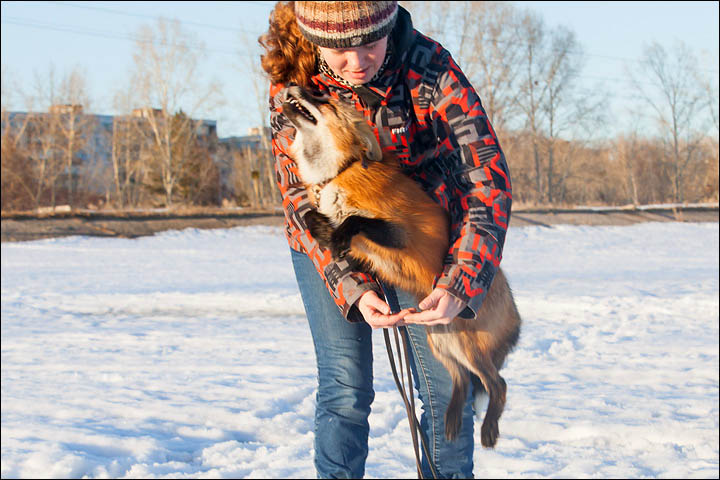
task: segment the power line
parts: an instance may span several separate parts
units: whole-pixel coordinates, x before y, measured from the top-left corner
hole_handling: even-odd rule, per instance
[[[119,15],[140,18],[158,19],[158,15],[151,15],[127,12],[103,7],[75,4],[75,3],[56,1],[46,1],[45,3],[69,7],[98,11],[114,15]],[[255,32],[240,28],[182,20],[176,20],[181,24],[203,28],[249,34],[256,37],[260,36],[263,32]],[[577,55],[627,63],[648,63],[640,60],[601,54],[585,53],[578,51],[568,51],[569,54]],[[470,35],[447,30],[441,33],[458,38],[471,39]],[[247,3],[272,6],[275,2],[265,1],[247,1],[243,3]],[[499,44],[517,44],[517,41],[509,40],[495,40]],[[718,70],[698,69],[701,71],[712,73],[720,73]],[[220,53],[230,53],[230,52],[214,49],[209,50]]]
[[[153,43],[158,45],[173,46],[174,44],[156,41],[154,42],[147,42],[137,36],[89,29],[82,27],[54,24],[43,23],[27,19],[16,17],[9,17],[5,16],[2,20],[2,23],[63,32],[105,38],[115,39],[145,43]],[[235,51],[204,47],[197,45],[185,45],[190,48],[207,52],[236,56],[254,56],[259,55],[256,53],[244,53],[240,51]],[[611,77],[603,77],[588,75],[577,75],[577,78],[584,78],[626,83],[630,83],[630,79]],[[644,85],[659,86],[657,83],[647,82],[636,82]]]
[[[159,15],[151,15],[134,13],[116,10],[103,7],[92,6],[84,4],[83,5],[66,2],[54,1],[48,1],[43,3],[45,3],[82,9],[102,12],[117,15],[139,18],[157,19]],[[215,30],[223,30],[233,32],[254,34],[254,32],[239,28],[216,25],[184,20],[177,20],[183,24],[203,28],[207,28]],[[270,4],[274,2],[246,2],[244,3],[265,4]]]
[[[573,55],[579,55],[587,57],[592,57],[606,60],[610,60],[625,63],[632,63],[637,64],[648,63],[647,61],[635,59],[614,56],[597,54],[587,53],[580,51],[567,50],[566,53]],[[466,38],[473,39],[469,35],[450,31],[451,32],[442,32],[442,35],[447,35],[462,38]],[[506,45],[522,43],[514,40],[493,40],[493,42],[502,45]],[[710,73],[720,73],[720,71],[716,70],[702,69],[700,68],[697,70]]]
[[[103,38],[117,39],[145,43],[154,43],[160,45],[170,46],[175,45],[164,42],[144,42],[139,36],[110,32],[88,29],[84,27],[71,26],[59,24],[47,23],[38,22],[34,20],[17,17],[13,17],[3,16],[1,23],[28,27],[40,29],[51,30]],[[209,48],[198,45],[191,45],[186,45],[188,48],[229,55],[238,56],[255,56],[251,53],[243,53],[239,51],[224,50],[215,48]]]
[[[83,27],[73,26],[51,23],[44,23],[29,19],[9,16],[2,16],[2,23],[41,29],[51,30],[82,35],[146,43],[154,43],[159,45],[174,46],[165,42],[144,42],[139,36],[90,29]],[[238,50],[231,50],[215,48],[210,48],[198,45],[186,45],[188,48],[227,55],[238,56],[257,56],[259,53],[249,53]],[[135,14],[97,7],[87,7],[61,2],[45,2],[66,6],[76,6],[80,8],[98,9],[113,14],[119,14],[137,17],[143,17],[156,19],[159,17],[140,14]],[[578,75],[577,78],[583,78],[617,82],[630,83],[630,79],[614,77],[604,77],[588,75]],[[194,24],[213,29],[222,28],[245,33],[253,33],[246,30],[236,29],[207,24]],[[647,82],[636,82],[645,85],[660,86],[656,83]],[[629,61],[618,57],[606,57],[611,59]],[[191,24],[194,22],[184,22],[177,19],[179,23]],[[455,34],[461,36],[464,34]]]

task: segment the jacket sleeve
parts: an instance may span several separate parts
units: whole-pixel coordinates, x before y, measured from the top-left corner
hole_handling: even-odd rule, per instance
[[[505,158],[492,127],[481,104],[481,99],[448,53],[443,62],[443,73],[439,75],[430,104],[430,113],[439,146],[439,157],[443,159],[447,172],[445,187],[449,202],[451,221],[451,244],[442,275],[437,279],[436,286],[442,288],[468,304],[472,317],[476,315],[499,267],[511,209],[511,186],[509,173]],[[467,316],[469,312],[465,311],[462,316]]]
[[[297,165],[291,157],[289,149],[294,139],[295,129],[282,113],[280,97],[284,85],[272,85],[270,93],[270,120],[272,135],[272,147],[275,160],[275,170],[285,216],[288,241],[292,247],[307,254],[324,281],[337,306],[348,321],[355,322],[364,320],[355,304],[362,294],[371,289],[380,294],[380,287],[370,275],[352,270],[350,264],[346,260],[335,261],[329,250],[321,248],[309,232],[303,217],[308,210],[314,208],[309,200],[308,191],[298,175]]]

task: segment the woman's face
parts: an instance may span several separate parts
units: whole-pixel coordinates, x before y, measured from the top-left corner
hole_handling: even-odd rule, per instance
[[[387,47],[387,43],[388,37],[386,36],[381,39],[374,42],[356,47],[351,47],[338,49],[319,47],[318,48],[324,60],[334,73],[354,85],[361,85],[371,80],[383,64]]]

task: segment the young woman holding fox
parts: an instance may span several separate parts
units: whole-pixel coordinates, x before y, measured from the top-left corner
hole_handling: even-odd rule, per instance
[[[259,39],[266,50],[261,62],[271,81],[270,107],[276,170],[286,216],[286,230],[297,280],[309,321],[317,358],[319,382],[315,423],[315,464],[319,478],[362,478],[368,451],[369,414],[374,395],[372,384],[372,328],[405,325],[411,351],[412,371],[423,406],[421,426],[429,440],[433,463],[442,477],[472,478],[473,460],[473,411],[470,392],[462,413],[462,427],[455,441],[446,440],[443,416],[452,392],[450,374],[432,354],[424,326],[448,324],[458,317],[473,318],[480,308],[499,266],[511,208],[511,184],[505,158],[476,93],[448,52],[436,42],[413,29],[410,14],[395,2],[297,2],[279,2],[270,17],[270,30]],[[304,215],[315,208],[291,152],[296,130],[281,111],[288,86],[295,84],[350,103],[360,112],[376,134],[382,149],[397,156],[404,172],[449,213],[450,223],[450,248],[432,292],[418,303],[408,292],[397,292],[403,310],[392,315],[374,278],[319,245],[309,232]],[[423,459],[423,475],[430,477],[429,464]]]

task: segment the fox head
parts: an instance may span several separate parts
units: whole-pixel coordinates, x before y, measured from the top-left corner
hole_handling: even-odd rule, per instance
[[[360,114],[350,105],[327,96],[317,96],[300,87],[292,86],[285,90],[282,107],[283,114],[296,127],[296,134],[290,152],[298,166],[300,176],[306,184],[319,184],[335,177],[352,162],[365,160],[378,161],[382,159],[382,152],[373,131]]]

